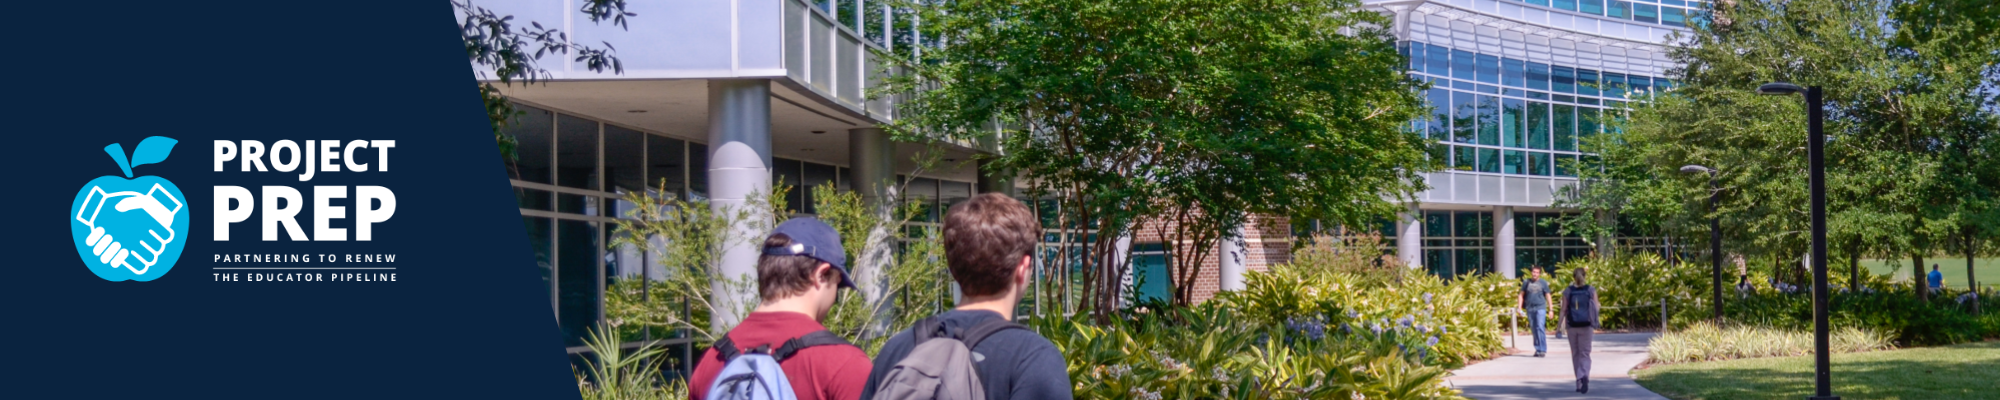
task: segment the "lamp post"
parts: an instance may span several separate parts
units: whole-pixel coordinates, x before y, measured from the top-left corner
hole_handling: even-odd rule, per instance
[[[1724,316],[1723,297],[1723,290],[1721,238],[1719,222],[1719,216],[1712,215],[1710,223],[1711,253],[1712,258],[1713,300],[1714,315],[1715,323],[1721,324]],[[1686,165],[1679,170],[1683,173],[1704,173],[1708,174],[1711,191],[1708,202],[1709,210],[1711,214],[1716,212],[1719,202],[1719,188],[1717,180],[1718,170],[1698,165]]]
[[[1815,370],[1815,395],[1809,398],[1815,400],[1839,400],[1831,393],[1828,330],[1826,248],[1825,182],[1823,114],[1822,89],[1816,86],[1804,87],[1792,83],[1776,82],[1758,86],[1757,93],[1767,95],[1781,95],[1802,94],[1806,102],[1808,117],[1808,144],[1810,168],[1809,176],[1811,207],[1811,244],[1810,261],[1814,277],[1813,298],[1814,302]]]

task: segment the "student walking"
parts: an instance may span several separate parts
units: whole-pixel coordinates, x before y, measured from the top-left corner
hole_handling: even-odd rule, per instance
[[[1534,357],[1544,357],[1547,351],[1547,317],[1551,314],[1548,307],[1551,302],[1551,295],[1548,281],[1542,279],[1543,269],[1539,266],[1532,266],[1530,277],[1522,284],[1517,302],[1516,308],[1522,310],[1528,317],[1533,337]]]
[[[1591,364],[1590,353],[1594,329],[1599,328],[1599,313],[1600,305],[1595,288],[1587,284],[1587,268],[1578,267],[1573,270],[1574,279],[1566,290],[1562,306],[1567,322],[1574,374],[1577,378],[1577,392],[1588,393],[1588,380]]]
[[[699,358],[700,362],[690,377],[690,399],[744,399],[853,400],[861,398],[871,365],[864,351],[827,330],[821,323],[837,300],[837,290],[854,287],[844,262],[845,256],[837,231],[815,218],[796,218],[779,225],[765,241],[756,269],[761,304]]]
[[[957,308],[926,319],[890,338],[879,352],[862,395],[869,399],[910,399],[1059,400],[1073,398],[1063,355],[1050,341],[1012,321],[1017,304],[1030,284],[1033,249],[1042,236],[1038,217],[1019,201],[996,193],[984,193],[950,208],[942,225],[946,263],[963,296]]]

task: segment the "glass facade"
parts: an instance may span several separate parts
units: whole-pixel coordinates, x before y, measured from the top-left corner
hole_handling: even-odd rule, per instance
[[[1428,210],[1423,212],[1423,266],[1428,272],[1445,277],[1494,272],[1494,234],[1497,227],[1492,211],[1448,211]],[[1577,236],[1561,234],[1552,222],[1562,213],[1516,212],[1514,216],[1516,269],[1521,272],[1533,266],[1541,266],[1548,270],[1563,260],[1588,255],[1592,249]]]
[[[666,270],[632,246],[613,243],[616,224],[638,206],[622,200],[628,193],[645,192],[664,197],[699,200],[706,198],[707,147],[701,144],[516,103],[523,115],[505,129],[518,140],[515,171],[518,202],[552,307],[566,346],[581,346],[588,329],[604,319],[604,289],[622,280],[648,276],[664,276]],[[850,190],[844,179],[846,168],[826,164],[774,157],[772,165],[773,182],[794,186],[785,199],[787,211],[803,215],[816,214],[809,188],[830,183],[840,190]],[[906,201],[924,201],[927,215],[911,225],[935,225],[942,208],[970,197],[974,183],[918,177],[908,180]]]
[[[1558,10],[1617,19],[1679,27],[1686,27],[1697,22],[1706,21],[1708,2],[1699,0],[1533,0],[1502,0]]]
[[[1433,85],[1422,97],[1432,109],[1432,116],[1413,122],[1413,129],[1440,143],[1434,154],[1444,158],[1449,170],[1512,175],[1575,177],[1574,168],[1559,168],[1563,164],[1576,162],[1581,155],[1578,140],[1602,132],[1606,116],[1616,115],[1623,102],[1672,86],[1671,79],[1541,63],[1406,40],[1398,47],[1409,57],[1410,75]]]

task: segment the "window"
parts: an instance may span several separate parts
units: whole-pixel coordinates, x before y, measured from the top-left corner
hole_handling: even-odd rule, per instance
[[[662,191],[664,195],[679,198],[685,189],[686,184],[685,143],[679,140],[651,135],[647,141],[647,153],[648,175],[646,184],[649,188]]]
[[[819,214],[815,204],[819,199],[814,196],[815,188],[831,185],[836,186],[836,167],[828,165],[807,162],[803,162],[802,185],[797,188],[804,200],[799,207],[805,214]]]
[[[1681,27],[1687,27],[1684,9],[1668,7],[1662,7],[1661,12],[1661,22],[1666,25]]]
[[[1553,3],[1555,8],[1568,11],[1578,11],[1577,0],[1554,0]]]
[[[774,157],[771,169],[772,180],[773,186],[782,185],[790,187],[789,191],[785,193],[785,210],[789,212],[802,212],[802,205],[804,201],[802,194],[802,163],[795,160]]]
[[[554,114],[548,111],[515,103],[516,109],[521,112],[502,131],[516,139],[515,166],[522,181],[547,184],[552,183],[552,171]]]
[[[1560,104],[1555,104],[1553,110],[1554,121],[1553,126],[1554,131],[1553,135],[1554,149],[1561,151],[1576,151],[1575,132],[1576,127],[1575,106]]]
[[[1475,58],[1474,53],[1453,49],[1451,53],[1452,78],[1467,80],[1474,80],[1475,70]]]
[[[1528,4],[1541,6],[1546,7],[1550,6],[1550,0],[1525,0]]]
[[[1471,147],[1457,146],[1453,146],[1454,157],[1452,165],[1453,169],[1461,171],[1471,171],[1475,170],[1476,163],[1476,149]]]
[[[1531,101],[1527,104],[1525,121],[1526,125],[1526,147],[1537,149],[1546,150],[1550,148],[1550,120],[1549,116],[1550,108],[1548,103]]]
[[[1525,61],[1509,58],[1502,59],[1502,82],[1504,86],[1521,87],[1525,85],[1526,71]]]
[[[1428,138],[1435,140],[1450,141],[1450,129],[1452,104],[1449,90],[1438,88],[1428,89],[1428,101],[1432,109],[1431,121],[1427,124]]]
[[[1631,18],[1631,3],[1619,0],[1610,0],[1607,10],[1607,16],[1622,19],[1627,19]]]
[[[1475,112],[1474,95],[1470,93],[1453,91],[1452,96],[1453,118],[1452,126],[1453,132],[1452,141],[1460,143],[1470,143],[1475,141],[1475,120],[1477,116]]]
[[[1576,93],[1575,82],[1575,70],[1571,67],[1555,66],[1552,68],[1553,74],[1553,91],[1559,93]]]
[[[1550,78],[1550,69],[1548,65],[1539,63],[1529,62],[1526,69],[1527,88],[1538,90],[1549,90]]]
[[[1604,9],[1603,0],[1580,0],[1579,5],[1580,11],[1587,14],[1600,15],[1605,15]]]
[[[598,122],[564,114],[559,114],[556,135],[555,181],[558,186],[595,190],[599,189],[597,175],[598,170],[599,130]]]
[[[1600,84],[1598,80],[1598,71],[1583,69],[1577,69],[1577,76],[1576,93],[1580,95],[1587,95],[1594,96],[1599,95]]]
[[[1635,3],[1633,6],[1633,20],[1640,22],[1651,23],[1659,23],[1658,16],[1658,12],[1659,6],[1648,4],[1639,4]]]
[[[1639,75],[1630,75],[1628,78],[1629,91],[1634,94],[1632,97],[1638,97],[1644,95],[1649,95],[1652,91],[1650,77]]]
[[[557,319],[567,346],[580,346],[588,330],[596,326],[600,312],[597,287],[601,245],[597,223],[573,220],[556,220],[555,250],[556,288],[558,295]]]
[[[1451,66],[1450,62],[1451,50],[1442,46],[1430,45],[1425,48],[1427,54],[1425,59],[1426,66],[1425,71],[1432,75],[1447,77],[1450,76],[1450,70]]]
[[[1526,174],[1525,163],[1525,153],[1517,150],[1505,150],[1503,153],[1504,160],[1503,161],[1502,172],[1508,174]]]
[[[689,143],[687,152],[689,160],[688,167],[690,171],[689,175],[688,194],[691,200],[707,200],[708,179],[707,175],[708,165],[708,147],[703,144]]]
[[[1536,152],[1529,153],[1528,164],[1528,174],[1540,176],[1551,176],[1551,163],[1550,153]]]
[[[1580,142],[1600,132],[1600,109],[1587,107],[1578,107],[1579,120],[1577,136]]]
[[[1501,145],[1507,147],[1525,147],[1526,140],[1524,116],[1524,100],[1507,98],[1503,100],[1503,111],[1501,125]]]
[[[1607,72],[1604,75],[1604,83],[1603,88],[1605,97],[1622,98],[1626,96],[1626,75]]]
[[[1166,301],[1171,295],[1168,256],[1165,245],[1161,243],[1133,244],[1131,250],[1133,284],[1136,296],[1139,300]]]
[[[1479,54],[1475,56],[1477,72],[1477,81],[1482,83],[1493,84],[1498,84],[1500,72],[1499,61],[1499,57],[1485,54]]]
[[[1477,148],[1478,160],[1478,166],[1477,170],[1480,172],[1497,173],[1501,172],[1500,167],[1499,150],[1491,148]]]
[[[1399,49],[1408,59],[1408,70],[1413,71],[1424,71],[1425,44],[1418,42],[1404,42],[1399,45]]]
[[[1500,114],[1498,98],[1494,96],[1484,95],[1478,95],[1477,143],[1483,145],[1499,145],[1499,136]]]
[[[1556,157],[1556,175],[1562,177],[1576,177],[1577,162],[1576,155],[1557,154]]]
[[[645,146],[646,134],[635,130],[607,124],[604,128],[604,145],[605,149],[604,182],[602,187],[617,193],[643,191],[648,188],[645,176]]]

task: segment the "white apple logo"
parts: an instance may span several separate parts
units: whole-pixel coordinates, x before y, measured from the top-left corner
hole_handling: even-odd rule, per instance
[[[125,176],[107,175],[91,180],[77,194],[71,207],[73,238],[83,261],[98,277],[111,281],[149,281],[164,275],[177,261],[186,242],[180,237],[189,225],[184,196],[172,182],[157,176],[133,176],[133,167],[165,161],[177,141],[170,138],[155,136],[142,140],[128,159],[119,143],[104,148],[120,166]]]

